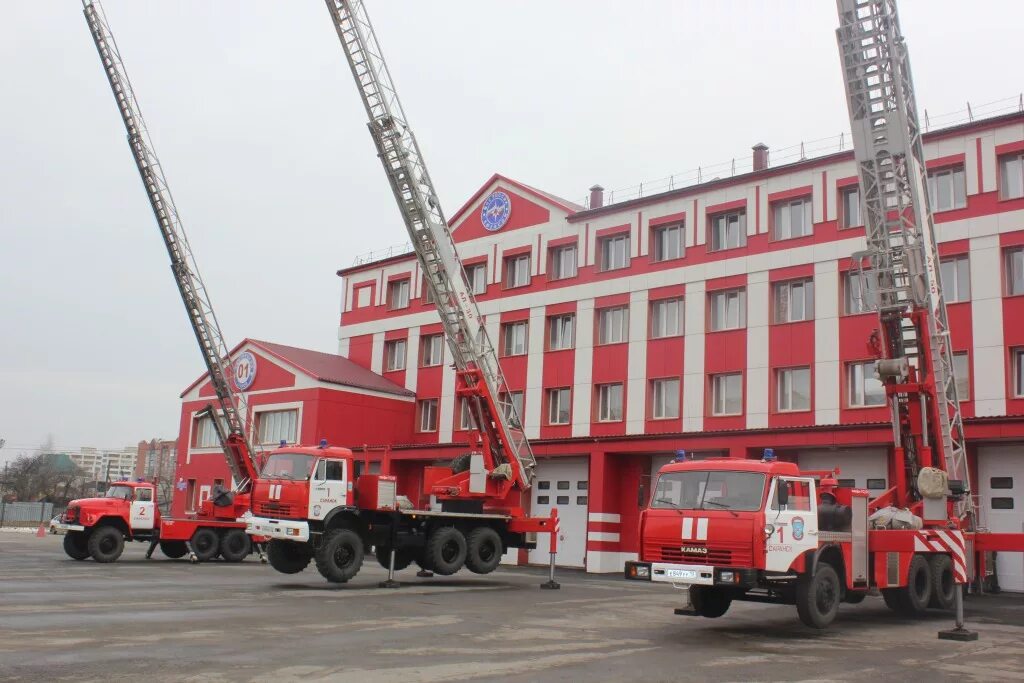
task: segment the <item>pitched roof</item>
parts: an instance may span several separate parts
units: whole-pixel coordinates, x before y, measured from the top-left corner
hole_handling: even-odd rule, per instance
[[[258,340],[246,338],[229,352],[231,357],[246,344],[250,344],[318,381],[402,396],[415,396],[414,392],[410,391],[378,374],[371,371],[342,356]],[[182,392],[182,397],[195,387],[208,379],[208,373],[205,373]]]
[[[449,226],[453,226],[462,219],[465,213],[483,194],[494,183],[500,181],[508,185],[536,198],[559,207],[571,215],[586,208],[547,192],[542,191],[498,173],[494,173],[448,220]]]

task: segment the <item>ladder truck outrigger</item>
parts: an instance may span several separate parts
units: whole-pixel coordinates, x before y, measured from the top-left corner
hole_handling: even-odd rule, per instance
[[[233,563],[243,560],[254,548],[253,540],[246,532],[244,516],[248,514],[250,492],[259,467],[246,430],[247,408],[243,394],[233,389],[228,350],[173,199],[109,25],[98,1],[83,0],[83,11],[126,130],[129,145],[170,258],[174,278],[207,367],[216,402],[205,409],[217,433],[234,481],[233,491],[215,487],[210,499],[202,501],[196,513],[176,518],[161,515],[156,500],[156,486],[150,481],[121,481],[110,487],[103,498],[73,500],[53,530],[64,535],[64,550],[76,561],[91,557],[98,562],[113,562],[121,555],[126,540],[150,542],[147,559],[158,545],[166,556],[177,559],[188,555],[193,562],[210,560],[218,556]],[[263,556],[258,542],[255,549]]]
[[[250,533],[269,536],[268,556],[273,567],[287,574],[303,570],[315,557],[317,569],[328,581],[345,582],[358,572],[365,547],[373,546],[379,563],[390,570],[387,585],[394,585],[391,574],[415,561],[422,570],[448,576],[465,566],[477,574],[495,570],[505,549],[534,547],[536,533],[549,534],[551,575],[543,587],[558,588],[554,575],[557,529],[557,510],[548,519],[528,516],[521,501],[531,484],[536,462],[513,404],[507,400],[506,383],[466,278],[437,195],[417,143],[407,121],[363,1],[326,0],[326,4],[370,120],[368,126],[441,319],[454,364],[457,398],[469,406],[474,426],[469,437],[471,452],[455,459],[450,467],[426,467],[423,492],[438,502],[429,509],[417,509],[397,495],[395,477],[388,475],[354,474],[357,465],[350,450],[328,447],[272,453],[254,491]]]
[[[880,325],[869,341],[892,415],[894,486],[871,499],[867,491],[842,485],[834,472],[801,471],[794,463],[777,461],[769,448],[763,460],[682,460],[662,467],[649,506],[640,516],[641,559],[625,564],[626,579],[667,583],[688,590],[689,606],[675,612],[714,618],[724,615],[734,600],[795,604],[800,620],[810,627],[824,628],[834,621],[840,602],[860,603],[870,591],[879,590],[889,608],[914,617],[930,607],[957,610],[957,628],[939,635],[963,640],[977,635],[963,629],[962,588],[984,572],[985,551],[1024,551],[1024,534],[995,534],[980,529],[973,500],[945,304],[938,274],[938,252],[926,186],[926,170],[908,57],[894,0],[836,0],[840,23],[837,35],[866,220],[866,249],[853,255],[854,267],[873,296]]]

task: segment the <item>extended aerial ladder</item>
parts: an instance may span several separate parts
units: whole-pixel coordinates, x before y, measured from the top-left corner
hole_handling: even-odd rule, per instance
[[[223,423],[218,418],[212,406],[207,409],[218,436],[235,482],[235,490],[243,493],[249,490],[258,471],[258,466],[246,428],[247,407],[244,395],[234,390],[231,385],[229,352],[170,191],[112,33],[102,8],[96,0],[83,0],[84,13],[127,133],[128,142],[170,258],[172,272],[206,365]]]
[[[865,215],[867,248],[853,257],[875,299],[880,320],[880,333],[876,349],[879,373],[886,385],[897,452],[903,461],[887,503],[907,508],[923,498],[917,480],[923,466],[945,470],[950,480],[963,483],[955,504],[962,526],[969,529],[975,524],[962,418],[957,393],[951,338],[938,268],[939,260],[932,212],[929,205],[923,147],[907,50],[900,28],[895,0],[837,0],[840,22],[837,34]]]
[[[536,463],[519,417],[507,391],[507,385],[460,261],[440,203],[414,135],[404,113],[363,1],[325,0],[369,118],[369,129],[400,209],[429,290],[437,306],[452,355],[457,378],[456,395],[469,403],[475,426],[474,441],[481,441],[490,482],[505,481],[504,488],[529,489]],[[474,493],[460,486],[459,494],[466,496]]]

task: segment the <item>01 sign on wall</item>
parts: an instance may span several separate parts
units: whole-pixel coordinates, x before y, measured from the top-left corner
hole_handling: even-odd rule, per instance
[[[238,390],[243,391],[247,390],[253,383],[255,379],[257,370],[257,365],[255,356],[250,351],[245,351],[237,357],[233,366],[233,380]]]

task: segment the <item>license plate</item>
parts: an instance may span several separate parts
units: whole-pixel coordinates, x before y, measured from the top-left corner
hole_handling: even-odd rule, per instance
[[[666,569],[666,576],[669,578],[692,579],[698,578],[698,573],[696,570],[680,569]]]

